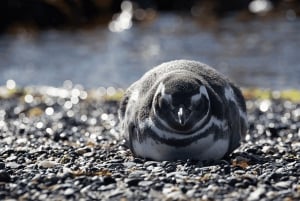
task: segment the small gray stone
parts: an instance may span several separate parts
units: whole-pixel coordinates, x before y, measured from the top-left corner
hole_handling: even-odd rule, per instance
[[[6,167],[14,169],[16,169],[20,167],[20,164],[19,164],[15,162],[8,162],[7,164],[6,162]]]
[[[54,161],[44,160],[45,161],[40,161],[38,164],[39,167],[44,168],[52,168],[56,166],[58,164]]]
[[[292,181],[280,181],[282,182],[278,182],[274,184],[275,187],[285,189],[290,187],[292,183]]]
[[[250,194],[248,199],[249,201],[253,201],[260,200],[261,197],[264,193],[265,195],[266,190],[264,186],[259,186],[257,189]]]
[[[69,196],[75,193],[75,190],[72,188],[67,188],[64,192],[64,193],[65,196]]]

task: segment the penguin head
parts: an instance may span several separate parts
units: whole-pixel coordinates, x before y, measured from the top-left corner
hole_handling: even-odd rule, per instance
[[[198,125],[199,127],[199,122],[203,122],[206,117],[208,116],[210,108],[210,102],[208,93],[205,85],[200,82],[201,81],[191,76],[177,75],[173,75],[162,80],[158,85],[154,98],[154,113],[157,121],[159,122],[170,131],[174,131],[177,133],[185,133],[193,131]]]

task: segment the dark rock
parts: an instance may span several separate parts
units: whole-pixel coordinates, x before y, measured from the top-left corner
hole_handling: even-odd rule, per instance
[[[143,180],[144,179],[138,178],[128,178],[124,180],[125,182],[125,184],[126,182],[129,187],[133,186],[137,186],[139,182]]]
[[[11,177],[9,173],[3,170],[0,170],[0,182],[10,182],[11,181]]]
[[[0,170],[4,169],[5,167],[5,163],[4,162],[0,162]]]
[[[116,180],[110,176],[105,176],[103,179],[103,181],[104,185],[108,185],[114,183],[116,183]]]

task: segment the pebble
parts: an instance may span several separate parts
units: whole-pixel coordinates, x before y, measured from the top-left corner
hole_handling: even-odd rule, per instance
[[[44,168],[52,168],[56,166],[58,164],[56,162],[47,160],[43,160],[45,161],[40,161],[38,164],[39,167]]]
[[[9,173],[5,171],[1,170],[0,171],[0,183],[3,182],[10,182],[11,178]]]
[[[7,162],[6,165],[6,167],[14,169],[16,169],[20,167],[20,164],[19,164],[15,162]]]
[[[250,194],[248,200],[251,201],[261,200],[261,197],[264,193],[265,195],[266,189],[264,187],[260,186],[255,190],[255,191]]]
[[[0,162],[0,170],[5,168],[5,163],[4,162]]]
[[[300,118],[294,115],[300,108],[300,104],[285,101],[278,99],[265,102],[258,100],[248,100],[249,134],[240,147],[227,159],[213,164],[202,162],[188,161],[154,161],[133,157],[129,150],[124,146],[123,140],[116,137],[119,131],[117,114],[118,102],[113,100],[104,101],[96,98],[80,99],[70,107],[64,107],[72,100],[72,89],[67,93],[68,89],[51,89],[49,94],[47,88],[28,88],[25,93],[30,93],[34,101],[24,104],[22,93],[13,95],[9,98],[0,98],[0,104],[6,115],[2,117],[5,122],[5,126],[0,127],[1,136],[0,141],[0,200],[71,200],[206,200],[261,200],[265,201],[274,200],[300,200],[300,163],[299,159],[300,151],[299,140]],[[49,116],[44,110],[50,106],[55,112]],[[268,109],[263,111],[261,105],[267,103]],[[25,111],[39,111],[35,115]]]
[[[75,190],[71,188],[67,188],[64,192],[65,197],[66,196],[69,196],[75,193]]]
[[[285,189],[285,188],[289,188],[291,186],[292,182],[293,181],[280,181],[282,182],[278,182],[274,184],[275,187]]]

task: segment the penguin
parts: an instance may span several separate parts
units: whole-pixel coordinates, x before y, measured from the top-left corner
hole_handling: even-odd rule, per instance
[[[239,88],[231,81],[213,68],[207,65],[196,61],[184,60],[175,60],[160,64],[147,72],[138,80],[131,85],[125,92],[119,106],[120,131],[121,137],[126,140],[126,144],[130,149],[134,156],[159,161],[165,161],[184,160],[188,159],[200,161],[218,161],[228,156],[238,147],[245,136],[247,131],[247,118],[245,100]]]

